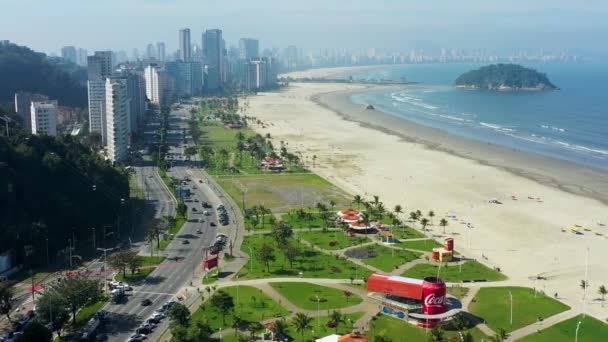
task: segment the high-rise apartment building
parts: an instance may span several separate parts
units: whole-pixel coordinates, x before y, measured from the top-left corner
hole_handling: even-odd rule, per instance
[[[102,144],[105,145],[107,141],[106,131],[105,98],[105,80],[112,75],[112,51],[96,51],[93,56],[88,56],[87,60],[88,84],[89,128],[90,132],[97,132],[101,134]]]
[[[151,102],[160,106],[169,105],[174,98],[175,82],[166,70],[162,69],[157,64],[149,64],[145,70],[144,75],[146,86],[146,96]]]
[[[61,54],[62,58],[75,64],[77,63],[77,51],[75,47],[73,46],[63,46],[61,50]]]
[[[107,150],[109,161],[118,162],[125,160],[128,155],[128,141],[129,133],[128,129],[129,101],[127,94],[127,80],[124,78],[107,78],[105,85],[105,93],[107,124]]]
[[[202,40],[203,46],[203,52],[205,68],[205,89],[212,91],[222,88],[223,75],[225,74],[224,61],[224,42],[222,36],[222,30],[216,29],[204,31]]]
[[[180,59],[185,62],[186,62],[190,61],[192,56],[191,47],[191,42],[190,29],[187,28],[179,30],[179,41],[180,55]]]
[[[31,102],[45,101],[49,99],[47,96],[40,94],[35,94],[27,92],[16,92],[15,95],[15,111],[22,119],[24,127],[26,130],[31,132]]]
[[[245,63],[242,80],[242,87],[248,90],[257,90],[269,87],[275,86],[277,82],[277,76],[278,66],[275,58],[263,57],[252,59]]]
[[[80,48],[79,47],[77,54],[77,63],[78,65],[86,67],[87,65],[87,59],[88,53],[86,49]]]
[[[241,38],[239,41],[239,59],[248,59],[255,58],[259,57],[259,42],[257,39],[247,38]]]
[[[149,59],[156,59],[156,49],[154,45],[152,44],[148,44],[146,50],[146,58]]]
[[[170,76],[175,80],[175,93],[177,97],[185,98],[201,94],[203,85],[202,76],[203,71],[201,62],[189,62],[176,61],[172,62],[166,62],[165,67]]]
[[[42,135],[57,136],[57,128],[58,104],[56,100],[51,101],[47,100],[48,101],[37,101],[31,102],[30,110],[31,112],[31,133],[37,135]]]
[[[165,45],[165,43],[163,42],[157,42],[157,59],[162,62],[164,62],[166,58]]]

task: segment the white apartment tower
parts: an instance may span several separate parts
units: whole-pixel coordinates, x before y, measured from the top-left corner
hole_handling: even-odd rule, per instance
[[[127,94],[127,80],[124,78],[108,78],[105,83],[107,128],[107,144],[108,158],[113,162],[117,162],[124,161],[128,155],[128,144],[129,126],[128,122],[129,114],[129,100]]]
[[[146,87],[146,96],[152,103],[156,104],[160,104],[161,96],[161,82],[160,78],[159,67],[155,64],[151,64],[146,67],[144,75]]]
[[[111,76],[112,72],[112,55],[111,51],[96,51],[94,55],[87,58],[88,83],[89,128],[90,132],[100,132],[103,146],[107,144],[107,135],[105,129],[106,125],[105,104],[106,97],[105,94],[105,82],[107,77]]]
[[[37,101],[31,102],[31,133],[37,135],[42,135],[57,136],[56,124],[57,125],[58,104],[56,100],[51,101]]]

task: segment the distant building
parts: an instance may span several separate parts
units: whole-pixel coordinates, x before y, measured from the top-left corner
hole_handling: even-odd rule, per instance
[[[143,75],[133,70],[123,66],[117,76],[126,80],[127,84],[127,96],[129,103],[128,132],[133,133],[137,133],[141,123],[143,122],[146,109],[145,98],[146,100],[145,83]]]
[[[148,44],[146,50],[146,58],[149,59],[156,59],[156,50],[153,44]]]
[[[107,146],[108,158],[114,162],[119,162],[125,160],[128,155],[128,139],[129,133],[128,129],[129,101],[127,94],[127,80],[124,78],[107,78],[105,83],[107,127]]]
[[[62,58],[75,64],[76,64],[78,59],[77,56],[77,51],[75,47],[73,46],[63,46],[61,50],[61,54]]]
[[[96,51],[93,56],[88,56],[87,60],[88,82],[88,96],[89,118],[89,132],[100,132],[103,146],[107,141],[106,131],[105,98],[105,80],[112,75],[112,55],[111,51]]]
[[[173,62],[166,62],[165,67],[170,76],[175,80],[175,91],[177,97],[184,98],[199,95],[202,93],[203,81],[203,73],[202,64],[199,62],[189,62],[175,61]]]
[[[174,97],[175,81],[166,70],[162,69],[156,64],[151,64],[146,67],[144,74],[146,89],[146,95],[152,104],[153,103],[162,106],[169,105]]]
[[[79,47],[77,54],[77,64],[81,66],[86,67],[87,65],[87,58],[88,54],[86,49],[80,48]]]
[[[159,61],[164,62],[166,58],[165,45],[165,43],[163,42],[157,42],[157,57]]]
[[[239,59],[244,59],[259,58],[259,42],[257,39],[247,38],[241,38],[239,41]]]
[[[205,78],[204,82],[206,91],[214,91],[222,88],[225,73],[224,60],[224,42],[222,36],[222,30],[216,29],[204,31],[202,40],[203,46],[203,53],[205,68]]]
[[[186,62],[190,61],[192,56],[191,43],[190,28],[187,28],[179,30],[179,39],[180,59],[185,62]]]
[[[45,101],[36,101],[31,103],[31,133],[37,135],[42,135],[57,136],[57,127],[58,105],[56,100],[52,101],[49,100]]]
[[[292,45],[287,47],[285,51],[285,59],[284,63],[287,70],[292,70],[298,67],[299,66],[298,59],[299,61],[298,54],[298,49],[294,46]]]
[[[32,102],[36,102],[48,100],[48,96],[40,94],[35,94],[27,92],[16,92],[15,95],[15,111],[22,119],[24,127],[30,133],[32,129],[31,122],[31,106]]]
[[[243,67],[242,88],[249,90],[257,90],[275,86],[277,83],[277,78],[278,66],[275,58],[263,57],[252,59],[246,62]]]

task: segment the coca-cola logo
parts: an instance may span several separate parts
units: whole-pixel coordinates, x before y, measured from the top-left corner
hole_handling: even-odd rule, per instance
[[[446,303],[446,297],[444,296],[437,297],[434,293],[432,293],[425,297],[424,302],[425,306],[444,306]]]

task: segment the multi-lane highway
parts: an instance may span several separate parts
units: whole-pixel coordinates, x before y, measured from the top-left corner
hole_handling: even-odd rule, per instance
[[[105,330],[111,341],[125,341],[148,316],[169,300],[189,296],[184,286],[200,284],[202,272],[200,268],[205,249],[213,244],[218,231],[229,233],[233,229],[233,223],[227,226],[221,226],[217,220],[215,209],[221,202],[220,198],[208,185],[207,180],[193,175],[188,162],[179,157],[183,152],[184,137],[188,135],[188,120],[190,108],[186,107],[179,110],[174,110],[170,115],[170,128],[167,134],[167,141],[170,145],[169,155],[175,156],[169,176],[182,180],[187,177],[191,180],[183,183],[185,187],[189,188],[192,194],[186,203],[188,207],[188,221],[174,239],[162,253],[167,257],[140,285],[134,284],[133,291],[127,292],[126,301],[120,304],[110,303],[103,309],[110,313],[110,320]],[[175,200],[158,175],[154,166],[136,166],[138,180],[146,191],[147,198],[154,207],[155,219],[175,212]],[[202,209],[203,201],[212,204],[212,209]],[[142,306],[143,299],[151,299],[152,305]],[[149,340],[157,340],[159,332],[149,335]],[[156,330],[161,331],[167,326],[165,321],[163,326],[159,326]],[[208,210],[211,216],[203,215],[204,210]],[[212,226],[210,222],[215,222],[218,226]],[[145,245],[144,241],[135,245]],[[146,246],[142,250],[149,250]],[[155,123],[150,123],[153,128]]]

